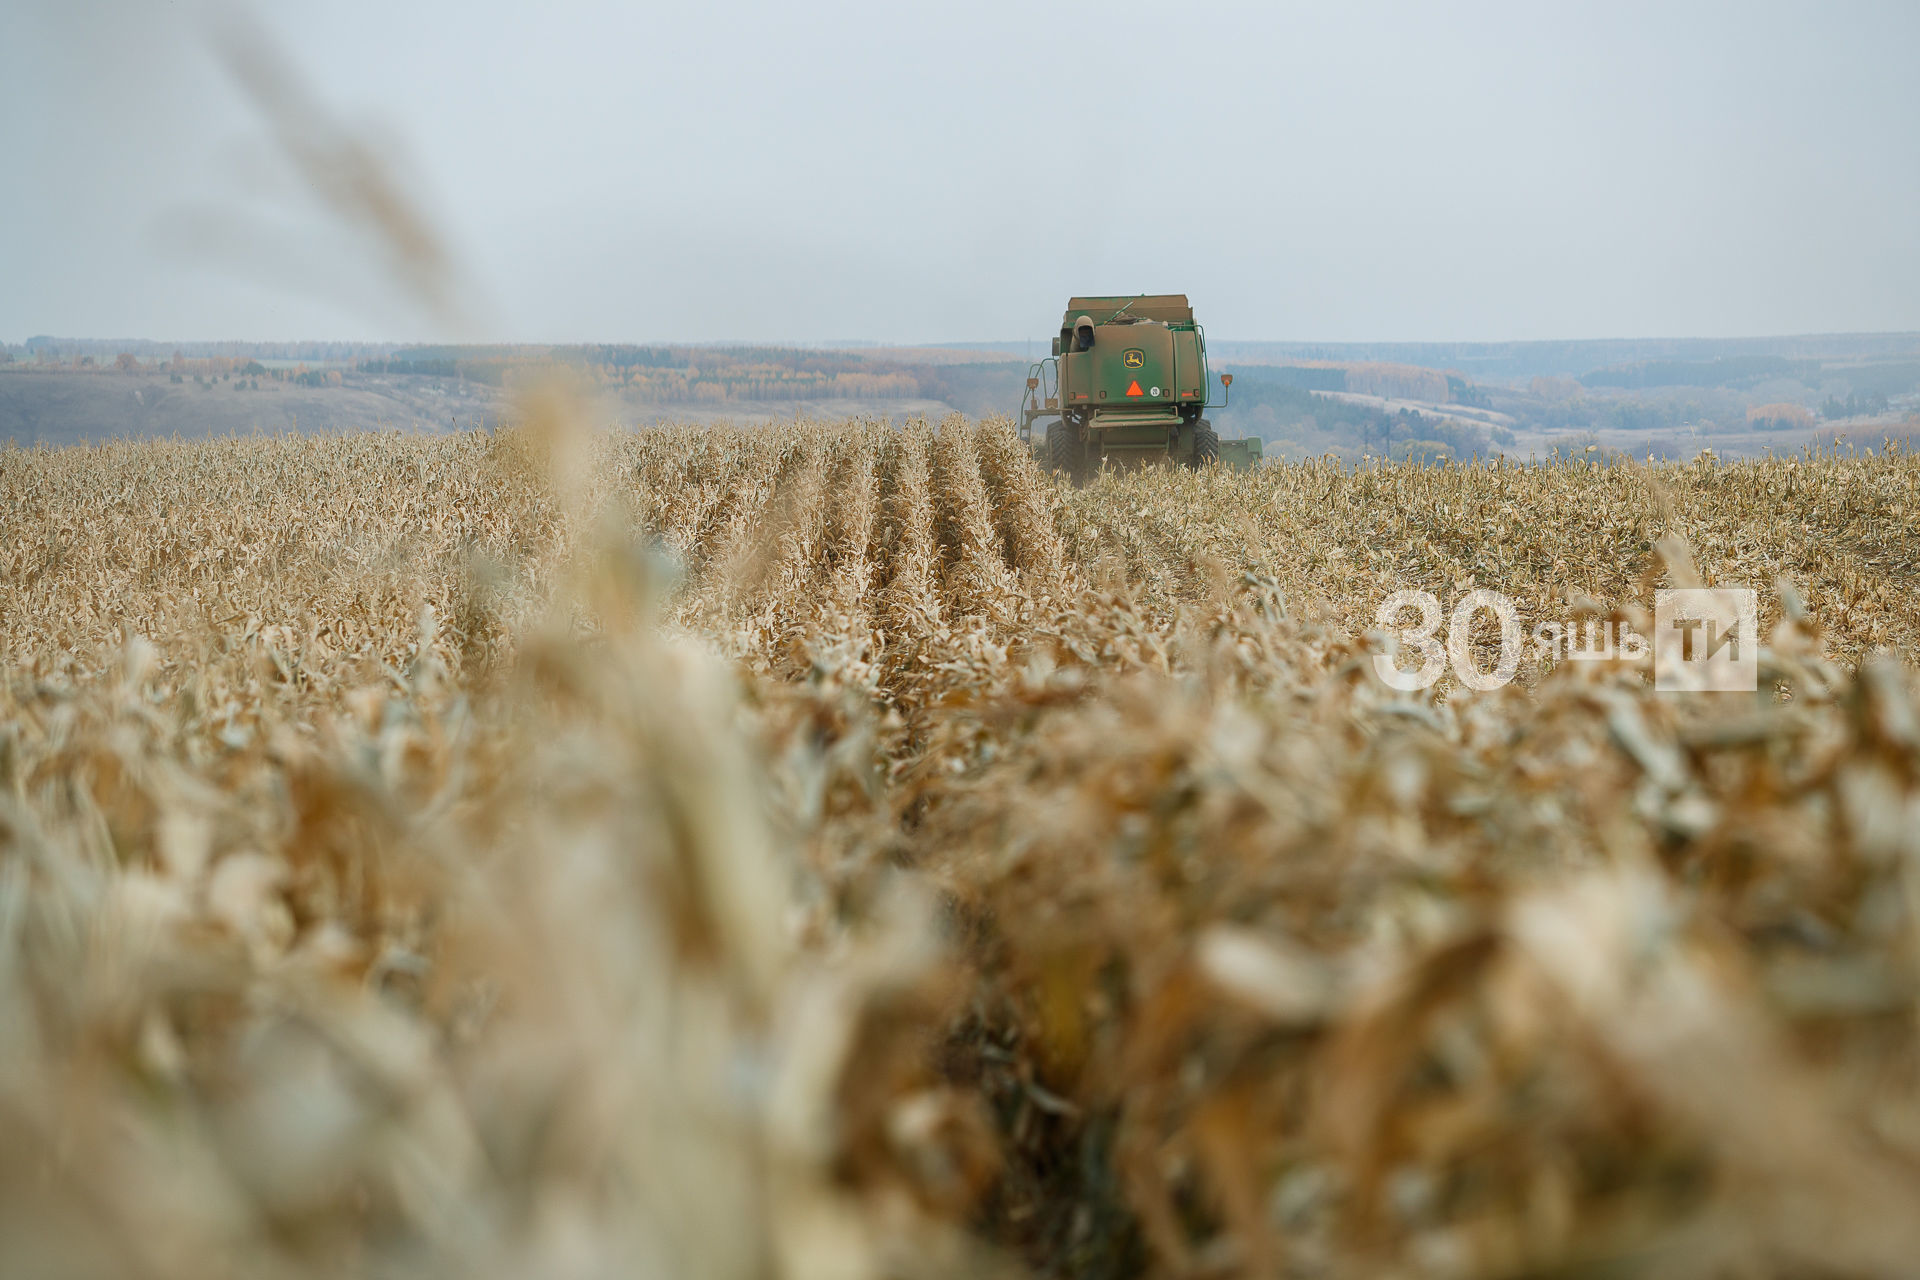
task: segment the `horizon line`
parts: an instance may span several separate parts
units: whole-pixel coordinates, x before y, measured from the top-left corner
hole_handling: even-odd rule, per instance
[[[903,341],[874,338],[783,339],[713,338],[621,339],[588,338],[544,339],[434,340],[358,337],[186,338],[110,337],[34,334],[18,341],[0,340],[0,348],[31,350],[37,344],[70,344],[199,347],[224,345],[279,346],[307,345],[408,347],[668,347],[939,350],[1009,346],[1048,341],[1052,331],[1042,335],[993,339],[961,338],[926,341]],[[1814,330],[1729,336],[1679,333],[1542,338],[1252,338],[1211,334],[1214,343],[1279,346],[1509,347],[1593,343],[1716,342],[1730,343],[1820,339],[1920,339],[1920,329],[1888,330]]]

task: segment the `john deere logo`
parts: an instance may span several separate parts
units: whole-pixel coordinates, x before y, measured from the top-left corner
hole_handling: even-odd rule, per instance
[[[1140,349],[1127,349],[1122,356],[1125,367],[1134,369],[1141,368],[1144,364],[1144,351]]]

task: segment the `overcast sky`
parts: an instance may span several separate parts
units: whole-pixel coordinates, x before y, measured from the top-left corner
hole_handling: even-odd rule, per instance
[[[260,111],[213,50],[218,24],[194,1],[0,0],[0,336],[589,340],[955,341],[1044,335],[1072,292],[1187,291],[1214,337],[1252,340],[1469,340],[1920,329],[1920,4],[1446,6],[1123,3],[579,3],[260,3],[252,11],[327,112],[386,159],[451,255],[460,299],[436,313],[393,282],[394,267],[302,185]]]

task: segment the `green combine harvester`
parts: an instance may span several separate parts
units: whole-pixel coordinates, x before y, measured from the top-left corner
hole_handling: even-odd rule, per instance
[[[1104,466],[1134,466],[1175,461],[1197,469],[1210,462],[1252,468],[1262,459],[1259,439],[1221,441],[1203,414],[1209,408],[1224,407],[1233,375],[1221,374],[1223,401],[1209,406],[1205,338],[1185,294],[1071,298],[1050,356],[1030,367],[1020,414],[1021,437],[1033,446],[1033,423],[1048,418],[1043,445],[1035,450],[1043,462],[1082,485]]]

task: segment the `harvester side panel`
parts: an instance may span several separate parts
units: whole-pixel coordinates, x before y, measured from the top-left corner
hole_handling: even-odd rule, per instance
[[[1174,354],[1173,391],[1182,405],[1204,405],[1207,395],[1206,365],[1199,333],[1192,329],[1175,329],[1171,334]]]

